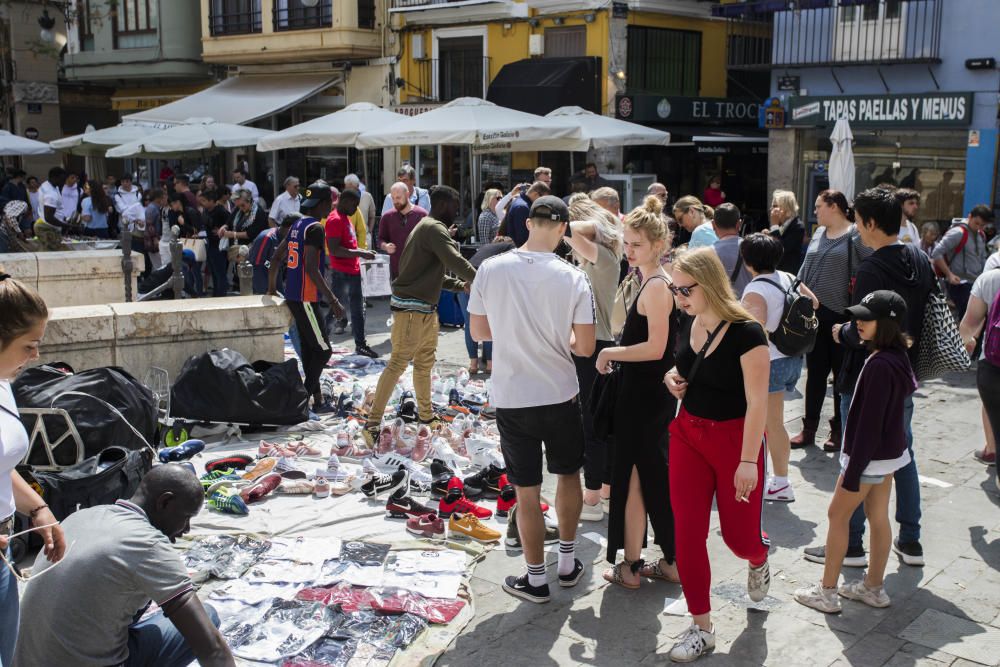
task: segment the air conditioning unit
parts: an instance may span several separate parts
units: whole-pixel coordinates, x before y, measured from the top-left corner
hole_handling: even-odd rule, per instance
[[[529,56],[544,56],[544,35],[539,34],[534,36],[534,34],[529,36]]]
[[[426,54],[424,40],[424,35],[421,33],[413,33],[411,36],[411,48],[412,58],[415,60],[423,60],[426,58]]]

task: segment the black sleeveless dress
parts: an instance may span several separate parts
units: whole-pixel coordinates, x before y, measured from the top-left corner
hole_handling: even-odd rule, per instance
[[[677,307],[671,311],[668,338],[664,356],[658,360],[639,362],[618,362],[621,375],[613,420],[615,446],[612,451],[613,457],[607,557],[608,562],[615,563],[617,551],[624,548],[625,511],[632,468],[637,469],[647,515],[654,531],[654,541],[662,549],[664,558],[669,564],[674,562],[675,551],[673,514],[670,502],[668,471],[668,427],[676,413],[676,400],[668,391],[662,379],[673,366],[677,326]],[[623,347],[648,341],[648,318],[638,313],[638,296],[628,311],[620,342]],[[648,280],[667,280],[658,275]]]

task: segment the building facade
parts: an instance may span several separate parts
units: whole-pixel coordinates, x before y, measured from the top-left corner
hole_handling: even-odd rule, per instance
[[[779,99],[786,128],[770,130],[769,190],[791,187],[799,196],[805,216],[811,219],[814,196],[828,185],[826,170],[831,149],[829,135],[837,118],[848,118],[855,140],[856,192],[883,182],[916,189],[923,195],[920,221],[934,220],[943,223],[965,214],[976,204],[996,204],[996,173],[998,94],[996,62],[1000,50],[992,34],[993,19],[1000,18],[1000,5],[990,0],[963,0],[960,4],[943,0],[803,0],[797,10],[773,11],[775,3],[755,2],[718,11],[727,16],[731,31],[757,25],[757,39],[745,41],[741,50],[730,53],[729,66],[742,71],[766,70],[771,72],[772,96]]]

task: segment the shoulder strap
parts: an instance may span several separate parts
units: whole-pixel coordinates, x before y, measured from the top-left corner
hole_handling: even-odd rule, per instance
[[[969,229],[966,224],[959,223],[962,230],[962,237],[959,243],[956,247],[951,259],[948,263],[950,265],[958,256],[963,250],[969,239]]]
[[[708,336],[705,343],[698,353],[686,380],[689,386],[697,372],[702,361],[715,338],[722,329],[728,322],[723,319],[717,326]]]
[[[739,274],[742,262],[738,249],[734,268],[729,278],[731,283],[735,284],[737,277]]]

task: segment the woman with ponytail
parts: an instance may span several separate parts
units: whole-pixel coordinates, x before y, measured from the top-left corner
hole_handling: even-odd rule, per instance
[[[29,362],[38,358],[38,350],[45,331],[48,315],[46,305],[36,292],[0,270],[0,356],[0,546],[7,566],[0,568],[0,664],[12,665],[19,620],[18,581],[14,574],[8,538],[13,531],[15,511],[27,516],[43,540],[45,555],[51,563],[59,561],[65,552],[63,533],[45,502],[16,471],[15,467],[27,453],[29,440],[18,413],[10,383]]]

